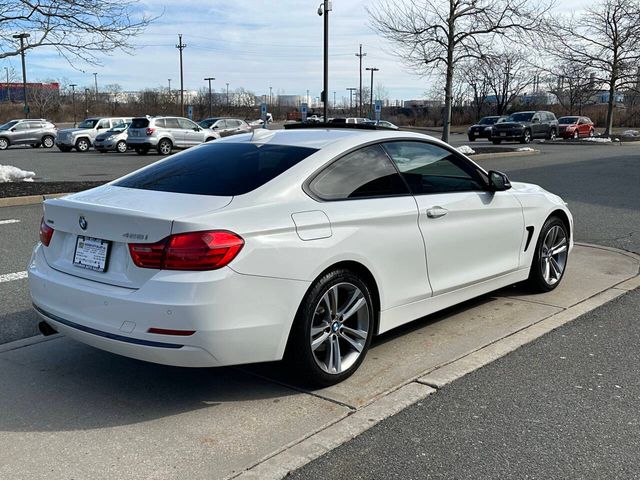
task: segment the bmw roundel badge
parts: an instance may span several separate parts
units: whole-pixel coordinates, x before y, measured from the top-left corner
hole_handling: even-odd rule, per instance
[[[88,223],[85,217],[84,216],[80,216],[79,221],[79,225],[82,230],[86,230],[88,225]]]

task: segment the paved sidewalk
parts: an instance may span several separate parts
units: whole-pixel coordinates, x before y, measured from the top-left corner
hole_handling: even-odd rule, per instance
[[[497,361],[458,380],[425,399],[377,425],[363,434],[297,471],[289,479],[417,479],[434,478],[479,479],[489,478],[540,479],[607,479],[640,478],[640,412],[638,408],[640,391],[640,290],[636,289],[562,327]]]

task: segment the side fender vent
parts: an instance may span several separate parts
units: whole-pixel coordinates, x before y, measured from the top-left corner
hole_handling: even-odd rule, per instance
[[[524,250],[526,252],[531,242],[532,237],[534,232],[534,227],[532,226],[527,226],[526,229],[528,233],[528,234]]]

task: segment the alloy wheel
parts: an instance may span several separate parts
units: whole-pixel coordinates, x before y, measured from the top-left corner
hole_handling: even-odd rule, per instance
[[[159,150],[161,154],[166,155],[170,154],[172,149],[171,143],[167,141],[161,141],[159,145]]]
[[[546,234],[543,241],[540,258],[542,275],[545,281],[549,285],[554,285],[561,279],[566,266],[568,250],[568,242],[565,230],[558,225],[554,225]]]
[[[315,308],[309,338],[313,355],[318,366],[328,374],[339,374],[347,370],[357,361],[365,347],[372,323],[368,303],[362,291],[352,283],[342,282],[331,286],[323,295]]]
[[[42,141],[42,145],[46,148],[52,148],[54,145],[54,141],[52,137],[46,136]]]
[[[4,150],[8,148],[8,142],[6,139],[2,138],[0,138],[0,150]]]
[[[127,145],[126,142],[122,141],[121,141],[117,143],[116,147],[118,152],[121,153],[126,153],[127,149]]]
[[[89,149],[89,145],[87,141],[83,139],[82,139],[78,141],[76,145],[77,150],[81,152],[85,152]]]

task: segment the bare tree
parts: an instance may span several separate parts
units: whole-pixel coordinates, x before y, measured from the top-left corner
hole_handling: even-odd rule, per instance
[[[583,13],[566,18],[560,16],[554,20],[554,35],[555,55],[561,59],[582,64],[592,69],[598,82],[606,85],[608,92],[608,103],[605,135],[610,135],[612,131],[614,111],[617,93],[637,82],[637,67],[640,61],[640,0],[604,0],[600,5],[586,9]]]
[[[505,52],[503,53],[484,57],[479,63],[479,75],[483,76],[487,82],[495,103],[495,111],[497,115],[503,115],[513,103],[533,82],[535,71],[522,53]]]
[[[548,70],[550,73],[547,77],[547,84],[548,90],[556,96],[561,106],[570,114],[574,114],[577,107],[578,114],[582,115],[583,106],[588,103],[596,92],[597,88],[597,84],[595,80],[595,75],[589,67],[583,63],[569,60],[567,60],[555,65]]]
[[[552,5],[551,1],[543,0],[409,0],[402,1],[378,0],[368,11],[371,17],[373,28],[381,34],[394,45],[396,54],[412,69],[421,75],[445,72],[445,100],[443,140],[448,141],[450,132],[453,78],[459,63],[471,58],[482,58],[495,37],[515,37],[539,28],[543,23],[547,12]]]
[[[77,60],[93,64],[99,64],[99,54],[110,53],[117,49],[127,51],[132,47],[131,39],[140,34],[154,18],[134,15],[134,8],[139,2],[132,0],[97,2],[93,0],[4,0],[0,5],[0,59],[19,55],[21,51],[20,42],[11,36],[17,32],[29,32],[30,36],[24,46],[24,51],[40,47],[53,47],[72,64]]]
[[[37,113],[40,118],[45,118],[49,117],[51,113],[57,110],[61,107],[61,98],[58,88],[48,88],[46,83],[54,83],[54,81],[46,81],[42,86],[29,89],[27,93],[30,103],[33,108]]]
[[[465,62],[460,69],[460,78],[463,83],[468,86],[467,91],[471,99],[471,105],[474,111],[474,117],[479,118],[482,114],[487,104],[487,98],[490,92],[489,83],[487,77],[481,74],[482,60],[473,59],[469,62]]]

